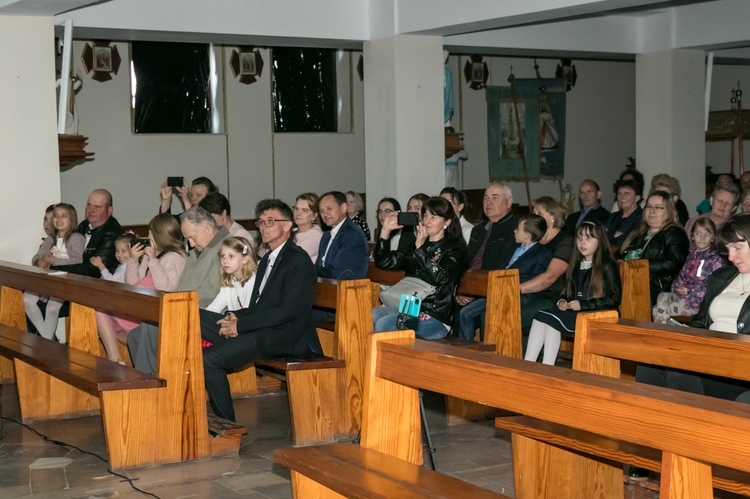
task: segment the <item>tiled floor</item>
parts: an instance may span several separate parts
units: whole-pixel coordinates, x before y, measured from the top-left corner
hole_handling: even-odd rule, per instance
[[[291,494],[288,470],[272,461],[273,450],[291,445],[289,416],[286,395],[282,393],[234,401],[240,423],[248,427],[250,434],[244,437],[239,456],[163,466],[156,468],[130,470],[124,474],[134,479],[135,485],[161,498],[289,498]],[[69,448],[55,446],[14,423],[6,421],[0,446],[0,498],[7,499],[24,497],[69,498],[145,497],[119,478],[108,472],[106,464],[94,457]],[[491,421],[446,427],[442,396],[427,394],[425,402],[439,470],[492,490],[513,496],[513,480],[509,436],[494,428]],[[33,424],[34,428],[54,440],[60,440],[102,456],[106,455],[100,418],[88,417],[80,419]],[[4,385],[2,396],[3,416],[19,418],[17,398],[14,385]]]

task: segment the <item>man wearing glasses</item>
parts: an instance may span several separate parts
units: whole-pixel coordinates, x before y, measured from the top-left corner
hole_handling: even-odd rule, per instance
[[[205,381],[214,413],[221,418],[234,421],[235,417],[226,371],[246,365],[260,358],[303,357],[322,354],[311,316],[317,280],[315,267],[307,253],[290,240],[293,215],[290,207],[278,199],[265,199],[256,206],[257,225],[263,241],[270,249],[260,261],[249,307],[224,315],[200,309],[202,338],[213,345],[203,350]]]

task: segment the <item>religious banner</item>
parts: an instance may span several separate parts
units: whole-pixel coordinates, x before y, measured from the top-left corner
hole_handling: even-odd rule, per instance
[[[564,172],[565,116],[565,106],[566,84],[564,79],[515,79],[515,105],[511,87],[487,86],[486,91],[488,126],[488,136],[489,178],[491,182],[508,181],[524,181],[522,152],[525,156],[529,180],[537,182],[540,178],[553,179],[563,178]]]

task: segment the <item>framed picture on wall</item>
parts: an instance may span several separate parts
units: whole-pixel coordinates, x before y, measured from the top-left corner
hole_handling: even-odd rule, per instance
[[[485,64],[481,62],[473,62],[471,68],[471,83],[478,83],[483,84],[485,81]]]
[[[253,52],[240,52],[240,76],[252,76],[256,75],[256,54],[253,50]]]
[[[94,49],[94,71],[112,72],[113,68],[112,61],[112,48],[108,47],[96,46]]]

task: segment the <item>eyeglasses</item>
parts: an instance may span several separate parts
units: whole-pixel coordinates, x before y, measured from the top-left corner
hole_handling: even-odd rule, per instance
[[[296,207],[293,207],[294,212],[300,212],[304,214],[310,213],[312,210],[308,208],[301,208],[294,206]]]
[[[713,237],[713,234],[705,232],[693,232],[693,237],[696,238],[702,239],[709,238]]]
[[[376,211],[376,215],[389,215],[395,212],[395,210],[387,209],[383,210],[378,210]]]
[[[660,206],[646,205],[645,210],[658,211],[664,210],[665,208],[664,206]]]
[[[273,227],[274,223],[277,222],[288,222],[291,220],[283,219],[265,219],[267,220],[258,219],[255,223],[256,228],[260,229],[263,225],[264,226],[268,228]]]

